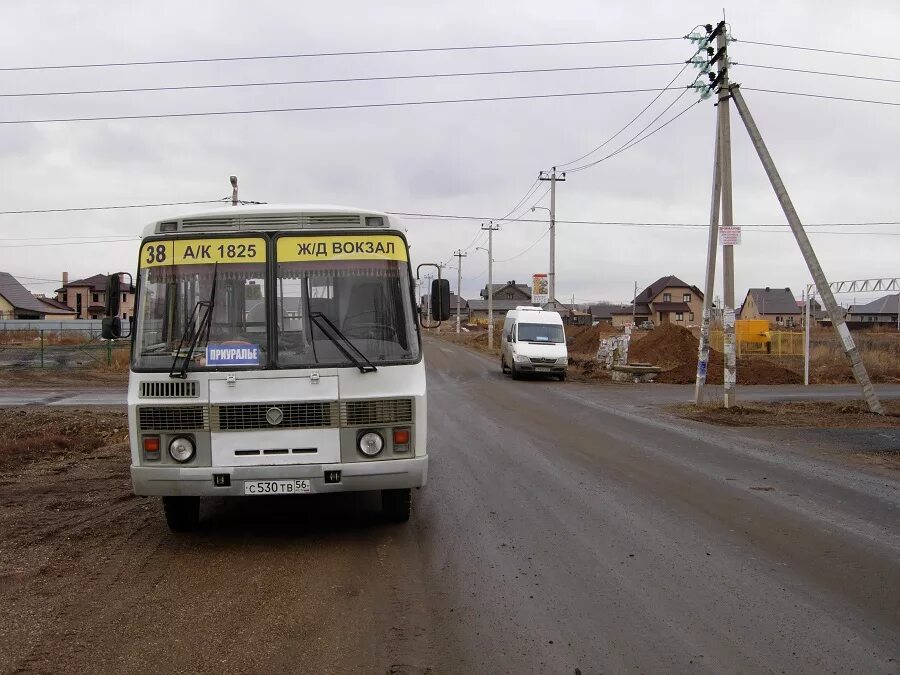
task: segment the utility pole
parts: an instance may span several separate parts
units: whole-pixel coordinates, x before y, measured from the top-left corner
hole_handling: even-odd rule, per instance
[[[556,198],[556,182],[566,180],[566,175],[564,171],[557,176],[556,167],[552,167],[551,172],[541,171],[539,174],[539,180],[544,181],[550,181],[551,185],[550,193],[551,197],[550,214],[550,267],[548,275],[549,287],[549,298],[552,306],[556,304],[555,285],[555,219],[556,212],[555,208]]]
[[[453,255],[458,258],[457,270],[458,270],[457,298],[456,305],[456,333],[460,334],[461,330],[460,321],[461,321],[460,316],[461,309],[460,305],[461,279],[461,265],[462,258],[468,255],[460,250],[457,250]]]
[[[724,108],[720,106],[717,113],[717,120],[714,147],[714,163],[712,191],[710,213],[705,286],[701,324],[701,332],[695,386],[695,404],[703,403],[703,393],[706,383],[709,359],[710,346],[709,335],[712,311],[717,251],[718,247],[718,231],[722,192],[720,149],[721,112]]]
[[[858,350],[811,244],[778,172],[753,118],[743,98],[738,85],[732,85],[729,89],[732,97],[783,210],[808,267],[819,294],[851,364],[854,375],[861,388],[863,396],[871,412],[883,415],[884,411],[871,382]]]
[[[720,168],[721,172],[722,226],[728,228],[733,227],[730,115],[730,104],[731,92],[729,87],[727,49],[727,31],[724,19],[716,27],[710,37],[716,36],[716,51],[711,63],[720,61],[719,72],[713,82],[713,86],[718,85],[718,109]],[[736,403],[737,376],[736,369],[735,317],[734,268],[734,253],[732,245],[723,245],[724,306],[723,310],[725,366],[724,373],[724,404],[727,409]]]
[[[638,282],[636,280],[634,283],[634,291],[632,305],[633,309],[632,314],[632,330],[637,326],[635,326],[636,320],[636,302]]]
[[[492,239],[493,231],[499,230],[500,226],[495,226],[492,221],[486,226],[482,224],[481,229],[488,231],[488,254],[489,258],[488,277],[488,345],[489,349],[493,349],[494,328],[493,309],[492,264],[493,266]]]
[[[232,206],[237,206],[239,202],[238,199],[238,181],[237,176],[233,175],[230,178],[230,182],[232,186]]]

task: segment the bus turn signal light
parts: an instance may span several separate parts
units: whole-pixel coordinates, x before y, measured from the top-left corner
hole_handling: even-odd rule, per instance
[[[395,445],[408,445],[410,440],[410,429],[395,429],[393,432],[393,441]]]
[[[142,441],[143,445],[144,457],[147,459],[152,459],[156,460],[160,459],[161,440],[159,436],[145,436]]]

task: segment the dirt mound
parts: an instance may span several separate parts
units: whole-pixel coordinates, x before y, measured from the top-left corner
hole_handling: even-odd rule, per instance
[[[685,328],[671,324],[662,324],[631,345],[629,349],[629,362],[640,362],[653,364],[666,369],[678,367],[692,362],[695,369],[699,345],[697,339]]]
[[[662,324],[631,346],[629,352],[629,361],[650,363],[665,369],[656,380],[661,383],[680,384],[691,384],[695,382],[699,342],[688,329],[670,324]],[[747,385],[760,384],[797,384],[801,382],[801,374],[764,357],[749,357],[737,360],[738,383]],[[706,380],[712,384],[722,383],[724,374],[724,354],[711,349]]]
[[[568,351],[571,353],[595,355],[601,338],[619,334],[619,332],[613,326],[602,323],[592,327],[580,326],[566,326],[566,332],[567,338],[572,338],[572,344],[568,346]]]

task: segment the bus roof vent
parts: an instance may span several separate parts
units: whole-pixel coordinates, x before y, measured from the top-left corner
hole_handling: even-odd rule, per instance
[[[239,221],[242,227],[247,228],[259,228],[263,229],[282,228],[297,228],[302,227],[303,223],[302,216],[298,215],[282,214],[257,214],[241,216]]]
[[[344,226],[357,227],[361,225],[361,220],[359,215],[353,214],[313,214],[307,216],[307,222],[310,227],[323,227]]]
[[[201,230],[224,229],[236,229],[239,224],[238,218],[187,218],[182,221],[182,230]]]

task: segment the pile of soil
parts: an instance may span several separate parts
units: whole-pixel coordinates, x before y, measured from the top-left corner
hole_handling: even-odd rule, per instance
[[[658,366],[664,369],[657,379],[660,383],[681,384],[691,384],[695,382],[699,342],[688,329],[671,324],[661,324],[630,347],[628,361],[647,363]],[[803,380],[800,373],[773,362],[765,357],[746,357],[737,360],[738,383],[747,385],[762,384],[798,384]],[[708,383],[722,383],[724,374],[724,354],[711,349],[707,377]]]
[[[566,332],[567,338],[572,338],[573,342],[568,347],[569,353],[585,354],[596,355],[600,339],[619,334],[619,331],[611,325],[601,323],[594,327],[576,326],[566,326]]]
[[[0,408],[0,474],[7,472],[15,473],[32,462],[62,456],[79,456],[108,445],[126,443],[128,438],[128,428],[127,413],[123,410],[97,408],[87,409],[36,406],[30,407]],[[122,456],[127,456],[127,450]]]

